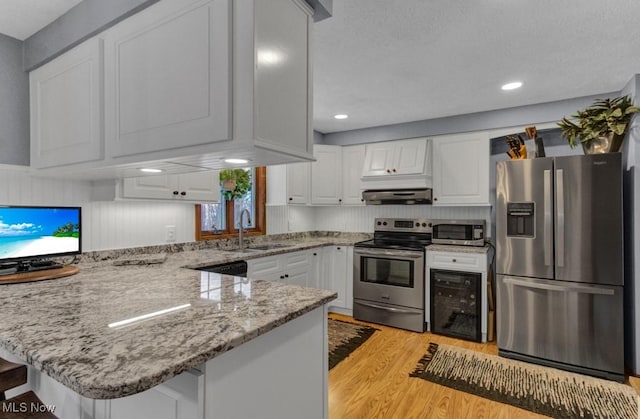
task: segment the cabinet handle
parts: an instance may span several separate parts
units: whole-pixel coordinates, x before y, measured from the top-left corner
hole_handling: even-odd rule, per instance
[[[342,199],[338,199],[338,202],[342,202]]]
[[[280,279],[284,279],[284,276],[282,275],[281,274]]]
[[[341,250],[341,247],[337,247],[337,250]]]
[[[179,193],[179,191],[173,191],[173,195],[178,195]]]
[[[396,170],[397,169],[392,169],[392,173],[393,171],[395,174]]]
[[[391,173],[390,169],[387,169],[386,171],[387,173]]]
[[[361,198],[361,202],[364,202],[364,200],[365,199]]]
[[[435,201],[436,201],[439,199],[436,197],[432,199]]]
[[[179,194],[182,196],[186,196],[186,192],[184,191],[183,191]]]
[[[454,262],[454,263],[458,261],[454,258],[453,260],[452,258],[452,262]]]
[[[290,276],[287,274],[285,274],[284,277],[287,278]]]
[[[294,199],[291,197],[289,197],[289,201],[292,201]]]
[[[313,253],[313,256],[317,256],[317,253]]]

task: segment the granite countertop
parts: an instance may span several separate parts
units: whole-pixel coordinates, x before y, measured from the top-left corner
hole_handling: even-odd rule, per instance
[[[428,251],[435,251],[448,252],[463,253],[486,254],[491,250],[491,246],[487,244],[483,246],[471,246],[449,245],[435,244],[431,244],[425,249]]]
[[[288,285],[275,282],[247,279],[185,269],[300,250],[327,245],[353,244],[354,238],[327,237],[285,241],[291,246],[270,250],[246,253],[229,250],[204,249],[163,254],[151,253],[147,265],[143,251],[130,251],[121,258],[86,261],[80,264],[80,274],[55,280],[22,284],[0,285],[0,346],[85,397],[97,399],[118,398],[144,391],[322,305],[336,298],[336,292]],[[167,309],[175,309],[165,314],[119,326],[114,323]],[[123,258],[131,261],[121,263]]]

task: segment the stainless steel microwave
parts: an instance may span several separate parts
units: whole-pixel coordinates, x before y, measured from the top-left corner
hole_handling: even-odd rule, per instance
[[[432,243],[437,244],[463,245],[470,246],[484,246],[485,242],[485,236],[486,224],[484,220],[432,220],[433,224],[432,233]]]

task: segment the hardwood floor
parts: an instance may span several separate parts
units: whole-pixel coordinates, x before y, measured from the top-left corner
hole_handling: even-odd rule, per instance
[[[413,371],[418,361],[424,354],[429,342],[444,343],[491,354],[497,354],[497,346],[493,343],[484,344],[455,339],[429,333],[416,333],[374,324],[369,325],[381,329],[346,359],[341,362],[329,372],[329,419],[360,418],[505,418],[542,418],[546,417],[531,412],[438,385],[419,378],[410,378],[409,373]],[[356,323],[367,324],[339,314],[329,314],[332,318]],[[640,379],[632,378],[631,383],[637,392]]]

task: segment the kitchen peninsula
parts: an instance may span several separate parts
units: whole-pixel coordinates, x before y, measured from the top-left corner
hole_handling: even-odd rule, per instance
[[[208,251],[170,253],[162,264],[114,266],[112,261],[81,265],[80,274],[50,281],[0,286],[0,357],[29,365],[29,385],[45,403],[56,406],[55,415],[65,418],[112,418],[155,417],[160,418],[327,417],[327,357],[326,304],[337,296],[334,292],[216,274],[183,268],[203,266],[209,259],[238,259],[237,252]]]

